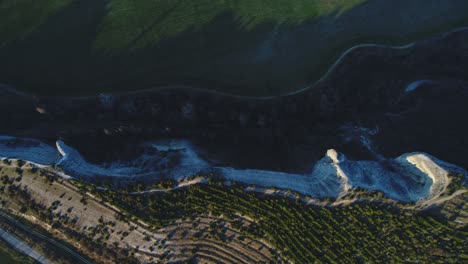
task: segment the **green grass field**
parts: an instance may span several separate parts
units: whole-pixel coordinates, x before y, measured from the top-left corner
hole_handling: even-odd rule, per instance
[[[101,92],[143,89],[165,85],[182,84],[224,91],[230,93],[255,96],[287,93],[298,89],[318,79],[341,53],[351,46],[363,42],[402,43],[427,37],[436,33],[467,25],[468,17],[468,2],[461,0],[433,1],[415,0],[411,1],[359,0],[134,0],[2,0],[0,4],[0,54],[2,61],[0,68],[0,82],[9,84],[19,89],[42,94],[95,94]]]
[[[99,33],[96,38],[95,47],[99,49],[110,49],[114,51],[125,48],[141,33],[145,32],[144,42],[138,43],[139,47],[152,46],[162,39],[173,36],[186,30],[195,30],[210,22],[217,16],[227,12],[232,12],[241,27],[251,29],[260,23],[271,20],[281,24],[298,24],[310,18],[315,18],[335,12],[341,13],[367,0],[333,0],[329,1],[317,0],[308,1],[266,0],[251,1],[247,0],[146,0],[141,1],[123,0],[109,0],[106,5],[107,11],[99,27]],[[71,4],[73,0],[47,0],[43,1],[21,0],[6,0],[1,3],[0,15],[3,19],[0,33],[7,41],[30,33],[44,22],[50,16]]]
[[[224,0],[199,0],[195,1],[185,0],[134,1],[128,0],[114,0],[109,3],[110,8],[100,28],[100,32],[95,43],[95,48],[116,50],[123,49],[134,43],[134,48],[153,46],[162,39],[174,36],[179,33],[187,30],[196,31],[211,21],[216,17],[226,12],[231,12],[239,27],[250,30],[260,23],[267,21],[274,21],[280,24],[298,24],[310,18],[315,18],[335,12],[343,12],[357,4],[364,2],[366,0],[355,0],[343,1],[337,0],[329,1],[315,0],[311,1],[269,0],[259,0],[255,1],[247,0],[228,1]],[[144,35],[138,42],[133,43],[143,31]],[[139,31],[134,29],[143,29]]]

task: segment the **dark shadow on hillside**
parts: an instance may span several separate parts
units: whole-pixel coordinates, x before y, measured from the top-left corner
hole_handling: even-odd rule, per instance
[[[94,56],[90,51],[102,19],[106,12],[106,6],[109,0],[83,0],[74,1],[56,14],[52,15],[49,19],[26,38],[16,40],[0,50],[0,56],[2,60],[0,67],[2,81],[10,83],[16,87],[30,91],[43,91],[51,94],[69,89],[81,90],[83,86],[92,85],[96,80],[93,76],[96,70],[104,71],[107,65],[101,61],[95,60]]]
[[[3,62],[0,66],[0,81],[11,85],[20,89],[45,94],[91,94],[104,91],[144,89],[162,85],[182,84],[209,87],[222,85],[231,86],[223,78],[234,79],[229,76],[237,76],[237,64],[231,65],[226,56],[235,58],[240,53],[259,42],[266,33],[274,27],[274,23],[265,23],[248,32],[239,27],[239,23],[230,12],[221,14],[208,24],[199,29],[190,28],[175,37],[163,40],[151,47],[135,50],[131,48],[137,44],[153,26],[165,19],[160,16],[138,34],[125,51],[110,56],[108,50],[101,53],[92,52],[92,46],[98,32],[98,27],[105,13],[106,1],[80,1],[74,3],[52,17],[27,38],[16,41],[1,49],[0,52]],[[240,88],[233,83],[232,91]],[[166,15],[170,15],[170,9]]]
[[[232,13],[221,14],[200,28],[190,28],[176,36],[162,40],[153,46],[135,50],[131,48],[144,38],[154,25],[163,21],[164,17],[155,18],[153,23],[134,31],[139,33],[124,52],[116,52],[111,56],[108,50],[93,54],[92,47],[100,23],[105,13],[106,0],[87,0],[75,2],[50,19],[31,36],[0,49],[2,60],[0,67],[0,81],[21,89],[44,94],[95,94],[101,92],[137,90],[167,85],[188,85],[206,89],[246,95],[277,95],[293,91],[311,84],[325,72],[339,55],[352,45],[365,42],[404,43],[461,25],[467,18],[468,2],[463,0],[435,1],[417,0],[413,1],[399,0],[392,1],[382,0],[369,1],[338,16],[336,12],[324,17],[303,22],[299,25],[279,25],[273,21],[267,21],[247,31]]]
[[[154,46],[122,54],[119,58],[124,75],[122,81],[140,89],[162,85],[187,85],[211,89],[226,90],[234,92],[246,89],[237,81],[250,77],[242,68],[248,65],[247,59],[251,48],[257,46],[276,25],[272,22],[267,22],[259,25],[253,30],[247,31],[240,26],[240,21],[231,13],[227,12],[216,17],[209,23],[198,29],[190,28],[175,37],[164,39]]]
[[[131,156],[137,142],[167,139],[186,139],[207,152],[202,154],[217,163],[240,168],[252,168],[296,172],[310,172],[313,162],[321,159],[330,147],[344,153],[350,159],[362,160],[377,159],[395,157],[405,152],[424,151],[444,160],[467,167],[466,151],[468,143],[464,138],[468,131],[466,119],[468,91],[468,30],[462,30],[442,38],[423,42],[404,50],[381,48],[358,49],[350,53],[329,77],[313,89],[291,96],[273,98],[269,100],[241,98],[188,89],[168,89],[149,92],[81,99],[24,97],[4,92],[0,98],[0,112],[7,113],[2,120],[4,125],[0,127],[1,134],[44,139],[53,144],[58,137],[70,143],[88,157],[102,157],[115,158],[108,153],[125,152]],[[408,93],[408,85],[419,80],[431,80],[431,84],[426,84]],[[362,135],[368,137],[375,147],[369,147]],[[37,106],[45,110],[49,114],[38,114]],[[368,131],[377,129],[376,133]]]

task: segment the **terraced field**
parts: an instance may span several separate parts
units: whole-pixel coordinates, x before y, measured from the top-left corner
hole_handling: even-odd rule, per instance
[[[219,181],[204,185],[197,185],[164,194],[154,193],[136,197],[110,192],[96,192],[102,199],[116,202],[129,214],[141,218],[146,222],[164,226],[169,225],[178,219],[203,214],[222,215],[246,237],[270,241],[283,257],[295,263],[308,263],[312,260],[328,263],[353,262],[408,262],[454,263],[467,261],[467,253],[463,245],[466,234],[466,221],[453,221],[453,216],[466,216],[466,210],[461,206],[466,198],[465,192],[452,202],[448,203],[444,213],[412,210],[401,205],[382,202],[378,200],[372,201],[360,200],[345,206],[308,206],[298,200],[294,200],[284,197],[274,197],[251,193],[247,193],[239,186],[225,187]],[[238,215],[243,215],[243,220],[238,220]],[[231,260],[226,256],[225,261]]]
[[[180,259],[196,259],[204,263],[268,263],[274,260],[275,263],[280,263],[284,261],[280,256],[276,255],[276,250],[266,243],[260,240],[252,240],[251,238],[243,236],[237,228],[233,228],[232,224],[232,220],[228,220],[221,217],[205,216],[183,221],[177,221],[163,229],[164,234],[170,234],[167,246],[181,252]],[[248,220],[241,217],[237,217],[237,221],[243,226],[247,226],[253,223]]]
[[[38,169],[19,161],[3,160],[0,166],[1,183],[0,188],[2,210],[21,217],[42,228],[43,232],[50,233],[54,238],[67,242],[74,246],[76,251],[88,256],[99,263],[135,263],[131,260],[164,262],[185,261],[192,259],[207,263],[269,263],[273,261],[281,264],[284,260],[268,242],[244,236],[240,230],[252,226],[252,221],[240,216],[235,217],[236,222],[218,215],[201,214],[192,218],[177,219],[164,225],[149,225],[130,215],[126,215],[116,207],[99,199],[86,191],[94,188],[89,185],[83,185],[78,182],[62,181],[48,170]],[[40,252],[49,257],[50,252],[39,247]],[[75,263],[76,259],[69,263]]]
[[[218,0],[140,1],[118,0],[66,0],[22,1],[5,0],[0,3],[0,54],[3,63],[0,67],[0,82],[9,84],[21,90],[42,94],[87,95],[101,92],[134,90],[181,84],[236,94],[256,96],[284,94],[306,87],[319,78],[344,51],[354,45],[365,42],[398,44],[412,41],[455,28],[467,25],[468,2],[461,0],[433,1],[416,0],[412,1],[358,0],[290,0],[253,0]]]
[[[382,198],[381,193],[363,193],[354,200],[339,206],[327,204],[307,204],[300,200],[284,196],[268,195],[246,191],[245,185],[224,182],[211,177],[208,182],[160,192],[132,192],[141,188],[141,183],[127,184],[125,189],[107,189],[74,180],[62,179],[53,173],[52,168],[39,168],[21,161],[4,159],[0,164],[2,210],[15,214],[37,225],[57,239],[67,242],[79,252],[101,263],[112,263],[116,258],[123,263],[131,263],[136,259],[148,261],[168,262],[197,260],[202,263],[307,263],[312,260],[326,263],[343,262],[398,262],[463,263],[467,261],[468,253],[465,246],[467,212],[465,206],[467,194],[463,175],[453,176],[445,197],[440,203],[424,210]]]

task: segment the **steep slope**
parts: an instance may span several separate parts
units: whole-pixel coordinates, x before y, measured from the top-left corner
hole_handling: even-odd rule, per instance
[[[101,92],[120,91],[132,91],[170,85],[185,85],[235,94],[257,96],[279,95],[299,90],[310,85],[324,73],[342,53],[354,45],[366,43],[389,44],[404,44],[467,24],[468,4],[465,0],[430,1],[422,0],[351,0],[281,0],[277,1],[255,0],[212,1],[204,0],[141,0],[136,2],[127,0],[44,0],[40,2],[28,0],[4,0],[0,5],[0,54],[3,62],[0,66],[0,82],[6,83],[19,89],[45,95],[94,95]]]
[[[463,170],[452,165],[443,168],[446,163],[423,153],[411,153],[403,155],[395,159],[376,161],[367,160],[359,161],[348,160],[345,156],[332,149],[328,150],[324,158],[311,165],[311,170],[304,174],[297,174],[274,171],[247,169],[247,168],[238,169],[227,167],[215,167],[200,157],[199,153],[190,143],[183,141],[150,142],[145,143],[157,150],[145,153],[134,160],[129,160],[125,162],[118,162],[94,164],[86,161],[77,151],[60,140],[56,142],[57,150],[63,157],[58,160],[50,160],[48,164],[44,164],[40,167],[48,165],[54,171],[60,167],[59,173],[67,177],[84,177],[91,181],[96,178],[109,176],[114,177],[145,177],[155,179],[167,178],[179,181],[197,175],[214,173],[228,180],[269,188],[272,187],[294,191],[316,198],[337,198],[347,195],[350,190],[358,187],[370,191],[380,191],[390,198],[405,202],[430,201],[436,199],[445,192],[450,180],[447,169],[452,171]],[[42,143],[37,146],[25,146],[28,141],[16,137],[15,141],[19,148],[14,152],[10,150],[12,142],[10,137],[4,137],[0,141],[0,156],[9,159],[14,158],[33,162],[41,159],[43,155],[51,152],[50,147]]]

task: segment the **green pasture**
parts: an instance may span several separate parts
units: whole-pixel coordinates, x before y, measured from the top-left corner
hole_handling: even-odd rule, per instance
[[[216,17],[231,11],[238,27],[246,30],[250,30],[260,23],[267,21],[273,21],[280,24],[298,24],[310,18],[315,18],[335,12],[341,13],[366,0],[351,0],[347,1],[337,0],[328,1],[318,0],[307,1],[301,0],[219,0],[166,0],[150,1],[114,0],[109,3],[108,12],[101,25],[95,44],[95,48],[115,51],[133,44],[133,48],[153,46],[159,41],[185,31],[197,31]],[[144,31],[144,37],[138,38]]]
[[[144,0],[140,1],[126,0],[111,0],[107,1],[97,0],[106,4],[106,12],[99,27],[99,32],[96,37],[95,48],[116,50],[127,47],[140,33],[145,32],[145,40],[138,44],[142,47],[147,45],[152,46],[163,38],[173,36],[186,30],[197,30],[203,25],[208,23],[217,16],[227,12],[232,12],[240,27],[251,29],[257,24],[271,20],[281,24],[298,24],[306,20],[335,12],[339,14],[367,0],[310,0],[306,1],[302,0],[211,0]],[[0,16],[2,20],[1,36],[8,40],[30,33],[41,25],[50,16],[71,4],[74,0],[46,0],[42,1],[24,0],[4,0],[0,5]]]

